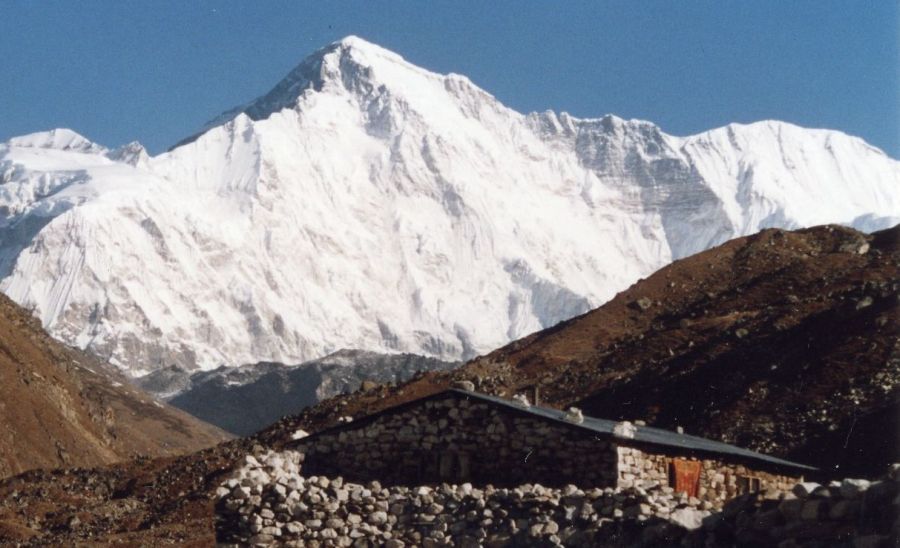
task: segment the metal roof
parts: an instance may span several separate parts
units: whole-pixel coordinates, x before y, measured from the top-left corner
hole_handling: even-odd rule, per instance
[[[725,455],[763,462],[773,465],[816,472],[816,468],[763,454],[754,451],[696,436],[689,435],[653,427],[634,425],[634,437],[614,437],[625,442],[632,441],[642,443],[676,448],[689,451],[698,451]],[[434,395],[438,396],[453,393],[461,397],[476,399],[542,418],[548,420],[606,435],[614,436],[614,428],[618,422],[585,416],[583,422],[577,423],[566,419],[566,412],[538,406],[525,406],[511,400],[475,392],[471,392],[459,389],[451,389]]]

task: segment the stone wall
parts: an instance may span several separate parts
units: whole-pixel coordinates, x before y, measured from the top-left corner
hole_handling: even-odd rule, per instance
[[[475,487],[470,484],[426,486],[382,486],[377,480],[362,484],[346,482],[339,477],[301,475],[302,454],[291,451],[246,457],[245,463],[216,492],[216,543],[225,546],[258,546],[349,547],[353,548],[423,546],[502,547],[525,546],[685,547],[727,546],[748,547],[777,546],[781,548],[816,547],[891,548],[900,540],[900,465],[895,465],[886,479],[876,482],[849,479],[824,485],[803,482],[774,498],[751,493],[728,502],[722,511],[713,513],[703,508],[710,504],[692,499],[665,486],[581,489],[573,485],[553,489],[532,483],[509,488]]]
[[[611,439],[598,438],[590,431],[571,428],[494,406],[475,399],[448,397],[428,400],[406,409],[380,415],[361,424],[351,424],[344,430],[327,432],[300,441],[292,447],[306,454],[306,469],[310,474],[336,476],[362,481],[377,479],[385,484],[419,484],[470,481],[477,484],[516,485],[527,482],[558,486],[570,483],[585,486],[615,486],[617,454]]]
[[[689,537],[691,546],[774,546],[781,548],[808,548],[835,547],[860,548],[892,548],[900,546],[900,465],[895,464],[883,480],[872,482],[860,479],[846,479],[823,485],[807,482],[798,484],[777,500],[763,499],[749,495],[742,496],[728,502],[722,511],[705,519],[702,527]]]
[[[790,476],[761,471],[744,465],[725,462],[721,460],[694,456],[676,457],[661,451],[654,451],[645,447],[641,449],[619,445],[617,451],[619,475],[617,485],[621,487],[645,487],[651,484],[669,485],[673,462],[676,458],[700,462],[699,486],[696,496],[699,500],[709,502],[715,507],[720,507],[726,501],[744,493],[755,492],[774,495],[780,492],[789,491],[794,484],[803,479],[800,475]]]
[[[306,469],[313,474],[333,476],[340,475],[352,480],[365,481],[376,479],[386,484],[417,484],[470,481],[476,484],[511,485],[533,482],[556,487],[570,483],[585,487],[670,485],[671,468],[675,458],[701,461],[698,498],[719,507],[727,499],[751,491],[786,491],[802,477],[777,474],[717,459],[676,455],[661,448],[636,447],[626,439],[599,436],[589,431],[551,422],[476,400],[448,395],[349,425],[342,430],[325,432],[293,446],[307,455]]]
[[[427,548],[445,547],[584,546],[633,546],[635,537],[641,537],[643,524],[656,527],[654,535],[699,528],[710,512],[698,509],[696,502],[665,487],[652,489],[580,488],[570,485],[556,489],[531,483],[509,488],[475,487],[468,483],[431,486],[383,486],[377,481],[350,483],[341,478],[300,474],[301,453],[287,452],[248,457],[242,467],[216,491],[216,539],[219,546],[264,546],[272,544],[313,548],[338,546],[359,548],[419,546]]]

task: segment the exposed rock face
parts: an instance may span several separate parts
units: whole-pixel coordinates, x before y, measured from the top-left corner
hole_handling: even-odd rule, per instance
[[[156,401],[149,395],[131,387],[117,370],[82,352],[62,345],[43,332],[38,321],[7,298],[0,294],[0,478],[35,468],[96,466],[140,455],[164,456],[197,450],[228,439],[227,434],[176,409]]]
[[[249,435],[273,423],[282,417],[300,412],[304,408],[336,395],[350,393],[360,389],[369,390],[381,383],[396,383],[407,380],[417,373],[452,369],[459,364],[411,354],[384,354],[355,350],[342,350],[320,359],[293,366],[274,363],[262,363],[230,368],[223,367],[211,371],[191,373],[176,367],[159,370],[136,380],[137,384],[142,388],[166,398],[170,404],[236,435]]]

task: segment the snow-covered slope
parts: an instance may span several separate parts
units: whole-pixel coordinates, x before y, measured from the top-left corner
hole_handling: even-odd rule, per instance
[[[688,138],[669,136],[651,123],[610,117],[584,120],[550,112],[523,115],[509,109],[462,76],[429,73],[374,45],[352,36],[312,54],[268,94],[225,115],[169,152],[150,159],[137,143],[112,152],[66,130],[26,136],[0,146],[0,289],[35,312],[55,336],[102,354],[136,374],[175,364],[189,368],[264,361],[299,363],[344,348],[409,352],[449,359],[466,358],[599,305],[626,286],[672,260],[767,226],[796,227],[835,221],[870,230],[900,221],[900,163],[860,140],[834,131],[809,130],[777,122],[733,125]]]

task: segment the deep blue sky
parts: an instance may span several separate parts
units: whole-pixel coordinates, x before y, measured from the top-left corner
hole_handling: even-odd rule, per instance
[[[654,121],[670,134],[690,134],[732,122],[779,119],[810,127],[834,128],[862,137],[895,157],[900,156],[900,3],[892,0],[873,2],[785,1],[722,2],[598,2],[225,2],[159,1],[4,2],[0,25],[0,138],[56,127],[69,127],[104,145],[113,146],[137,139],[156,153],[188,135],[221,111],[265,93],[309,52],[349,34],[356,34],[399,53],[412,62],[435,71],[463,73],[516,111],[564,110],[583,118],[609,113]]]

